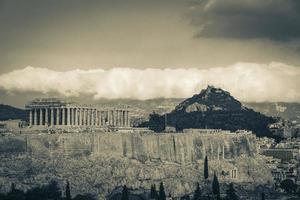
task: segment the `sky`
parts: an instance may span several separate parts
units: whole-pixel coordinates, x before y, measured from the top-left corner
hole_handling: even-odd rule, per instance
[[[300,102],[300,55],[300,2],[296,0],[140,0],[23,0],[0,0],[0,102],[20,106],[33,94],[37,96],[56,95],[68,97],[89,95],[92,99],[107,98],[132,98],[136,99],[167,98],[185,98],[197,93],[208,84],[224,88],[243,101],[271,101]]]

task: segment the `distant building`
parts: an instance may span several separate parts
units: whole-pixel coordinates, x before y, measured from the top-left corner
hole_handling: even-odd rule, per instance
[[[270,125],[269,126],[270,131],[274,134],[272,135],[278,136],[283,138],[287,138],[298,137],[299,133],[300,133],[300,129],[297,125],[292,123],[292,122],[285,120],[280,120],[280,121]]]
[[[274,158],[279,159],[283,161],[288,161],[292,160],[295,156],[298,156],[294,153],[296,153],[294,149],[275,148],[270,148],[272,149],[260,149],[260,153],[263,155],[268,156],[270,156]]]

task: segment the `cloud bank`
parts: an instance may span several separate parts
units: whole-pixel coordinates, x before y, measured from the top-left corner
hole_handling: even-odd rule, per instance
[[[99,69],[89,70],[76,70],[61,72],[52,70],[45,68],[37,68],[29,66],[23,69],[12,71],[8,73],[0,75],[0,89],[9,93],[20,92],[36,92],[45,94],[50,93],[57,93],[64,96],[72,96],[76,97],[84,95],[92,95],[94,99],[105,98],[113,99],[120,98],[144,99],[159,98],[185,98],[200,92],[201,89],[206,88],[208,84],[216,86],[228,91],[235,97],[242,101],[283,101],[287,102],[296,101],[300,102],[300,68],[280,63],[272,63],[266,64],[244,63],[238,63],[227,67],[223,67],[204,69],[191,68],[187,69],[155,69],[115,68],[108,70]]]
[[[298,39],[300,38],[300,0],[268,0],[264,1],[258,0],[204,0],[198,1],[196,0],[191,2],[191,11],[190,15],[193,24],[199,27],[200,31],[196,36],[203,37],[220,37],[227,38],[248,39],[259,38],[268,39],[276,41],[286,41]]]

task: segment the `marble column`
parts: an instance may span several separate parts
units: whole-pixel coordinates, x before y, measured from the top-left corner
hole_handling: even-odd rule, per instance
[[[88,126],[89,124],[89,109],[87,107],[85,112],[86,114],[86,121],[85,125]]]
[[[40,108],[39,115],[39,125],[42,126],[43,124],[43,110],[44,109]]]
[[[50,121],[52,127],[54,124],[54,108],[51,108],[51,112],[50,115],[51,115],[50,118],[51,118]]]
[[[113,126],[113,112],[114,111],[110,110],[110,125]]]
[[[70,108],[67,108],[67,125],[70,126],[70,118],[71,120],[70,115]]]
[[[120,117],[119,114],[119,110],[116,110],[116,126],[119,127],[120,125],[119,121]]]
[[[78,108],[79,116],[79,126],[82,126],[82,108]]]
[[[72,120],[71,121],[73,122],[71,122],[74,127],[75,123],[75,108],[72,108],[71,110],[72,112],[72,116],[71,114]]]
[[[45,108],[45,126],[48,126],[48,118],[49,120],[48,112],[48,108]]]
[[[117,114],[116,116],[116,110],[111,111],[113,112],[113,126],[116,126],[116,122],[117,116],[116,118]]]
[[[119,126],[122,127],[123,126],[122,123],[123,119],[122,121],[123,116],[122,112],[123,114],[122,110],[119,110]]]
[[[98,118],[99,122],[98,121],[100,127],[101,125],[102,127],[102,112],[100,111],[98,111],[98,116],[99,120]]]
[[[64,127],[65,123],[65,108],[62,108],[62,124]]]
[[[97,113],[99,113],[97,109],[95,109],[95,126],[99,126],[99,114]]]
[[[130,113],[131,112],[127,111],[127,127],[130,127]]]
[[[127,125],[127,119],[126,110],[124,110],[124,127],[128,126]]]
[[[126,124],[126,120],[127,122],[126,115],[126,111],[124,111],[126,110],[122,111],[123,125],[125,128]]]
[[[105,126],[105,120],[106,118],[105,111],[101,111],[101,115],[102,121],[101,125],[104,126]]]
[[[56,125],[60,125],[60,108],[57,108],[56,111]]]
[[[82,121],[82,125],[85,126],[86,124],[86,117],[85,108],[81,108],[82,112],[82,119],[83,117]]]
[[[94,122],[95,118],[94,116],[95,112],[94,114],[94,109],[91,109],[91,125],[94,126]]]
[[[37,109],[34,109],[34,124],[32,125],[37,125]]]
[[[90,124],[90,109],[88,107],[87,112],[87,126],[91,125]]]
[[[78,114],[78,108],[73,109],[75,110],[75,125],[78,126],[79,125],[78,118],[79,117]]]
[[[122,127],[122,110],[119,110],[119,127]]]
[[[32,114],[32,110],[29,110],[29,126],[32,126],[33,124]]]
[[[117,110],[115,110],[115,124],[118,128],[119,124],[119,111]]]
[[[107,111],[107,121],[108,123],[106,124],[110,125],[110,111]]]
[[[114,114],[113,110],[109,111],[111,112],[111,123],[109,124],[114,125],[113,122],[114,124]]]

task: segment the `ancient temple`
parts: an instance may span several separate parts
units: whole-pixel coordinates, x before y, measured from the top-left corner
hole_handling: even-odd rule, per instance
[[[41,98],[39,99],[35,99],[31,101],[25,106],[28,111],[29,115],[29,126],[34,127],[36,126],[41,127],[46,126],[58,127],[69,126],[78,127],[82,126],[85,127],[89,126],[94,127],[102,127],[106,126],[117,127],[130,127],[130,121],[129,110],[121,108],[106,109],[95,106],[89,105],[82,105],[75,103],[65,101],[60,99],[54,98]]]

